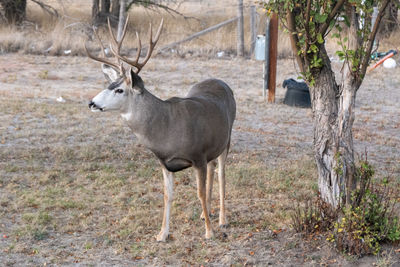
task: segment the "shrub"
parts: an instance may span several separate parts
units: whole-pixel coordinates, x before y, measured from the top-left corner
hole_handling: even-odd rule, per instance
[[[291,216],[292,225],[296,232],[308,234],[315,234],[321,232],[325,232],[332,229],[332,222],[336,220],[338,216],[338,211],[331,208],[331,206],[325,202],[318,196],[315,200],[311,199],[306,199],[304,206],[300,206],[297,202],[297,206]]]
[[[385,178],[379,182],[371,180],[375,172],[370,164],[365,159],[357,169],[357,179],[360,186],[352,193],[352,203],[342,208],[342,215],[341,219],[335,222],[331,240],[335,242],[338,249],[341,251],[356,255],[371,254],[377,254],[381,248],[380,244],[384,242],[394,242],[400,240],[400,230],[399,217],[395,215],[396,191],[390,184],[389,179]]]
[[[354,255],[361,256],[367,254],[376,254],[380,251],[382,242],[396,242],[400,241],[400,224],[398,215],[395,214],[395,205],[398,198],[398,189],[392,186],[389,178],[385,178],[380,181],[373,181],[374,170],[365,157],[360,163],[356,173],[357,184],[357,188],[352,195],[351,202],[335,211],[331,210],[328,205],[319,198],[315,201],[307,201],[304,207],[297,206],[292,216],[293,227],[298,232],[309,233],[316,233],[317,231],[326,232],[328,236],[327,240],[335,244],[339,251]]]

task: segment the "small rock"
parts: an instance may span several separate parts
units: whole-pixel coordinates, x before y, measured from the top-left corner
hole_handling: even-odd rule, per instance
[[[57,98],[56,101],[61,103],[65,103],[67,101],[61,96]]]

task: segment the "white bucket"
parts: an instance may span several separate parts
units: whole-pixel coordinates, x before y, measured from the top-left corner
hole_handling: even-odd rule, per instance
[[[265,60],[265,36],[263,35],[257,35],[257,37],[255,47],[255,59],[258,60],[262,61]]]

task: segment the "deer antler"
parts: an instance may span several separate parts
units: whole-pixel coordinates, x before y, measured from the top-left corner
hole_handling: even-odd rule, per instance
[[[111,41],[110,48],[113,54],[117,59],[116,63],[108,59],[107,58],[104,51],[104,46],[94,26],[93,29],[96,39],[99,43],[101,47],[103,57],[98,57],[91,54],[88,50],[85,42],[85,50],[88,57],[96,61],[102,62],[115,68],[120,70],[120,75],[126,78],[125,70],[123,66],[123,61],[127,64],[136,68],[138,74],[140,71],[150,58],[155,46],[159,39],[163,25],[163,19],[162,19],[154,40],[153,42],[152,33],[152,26],[150,23],[150,45],[145,58],[143,62],[139,64],[139,60],[142,46],[140,38],[138,33],[136,31],[136,35],[138,42],[138,51],[135,60],[131,60],[121,55],[120,51],[121,49],[122,43],[126,35],[127,26],[128,24],[129,14],[124,25],[122,35],[120,40],[118,41],[113,32],[112,29],[109,18],[108,19],[108,30],[111,37]]]
[[[136,31],[136,34],[138,42],[138,51],[135,60],[128,59],[127,57],[121,55],[118,50],[114,50],[113,46],[111,49],[113,53],[113,54],[121,60],[129,65],[134,67],[137,68],[137,73],[136,71],[137,75],[150,58],[155,46],[157,43],[159,39],[162,30],[163,24],[163,19],[162,19],[154,40],[153,41],[152,30],[152,25],[150,22],[150,33],[149,48],[147,52],[146,56],[143,62],[141,64],[139,61],[141,50],[142,45],[141,44],[141,40],[139,35]]]
[[[105,49],[103,45],[102,41],[95,27],[93,25],[93,31],[96,38],[96,39],[100,45],[103,57],[98,57],[93,55],[89,52],[87,48],[86,43],[84,45],[85,50],[88,57],[96,61],[98,61],[106,64],[111,66],[120,71],[121,76],[125,76],[125,71],[122,64],[119,59],[118,59],[117,63],[114,62],[108,59],[107,58],[105,54]],[[119,52],[120,44],[119,46],[118,50]],[[110,25],[109,23],[109,27],[110,29]]]
[[[98,57],[91,54],[90,53],[87,48],[85,42],[85,50],[87,54],[88,57],[96,61],[98,61],[106,64],[111,66],[120,71],[120,75],[124,77],[126,77],[125,70],[121,61],[117,56],[117,61],[116,63],[110,60],[108,60],[105,54],[105,49],[98,33],[95,27],[93,27],[94,34],[97,40],[101,47],[103,57]],[[109,33],[112,38],[112,42],[117,48],[116,47],[116,51],[119,55],[121,47],[126,34],[127,24],[128,26],[129,14],[125,22],[121,39],[117,42],[115,35],[113,34],[112,29],[109,18],[107,19],[108,25],[108,29]],[[114,51],[113,46],[110,44],[111,49]],[[113,53],[115,56],[114,52]]]

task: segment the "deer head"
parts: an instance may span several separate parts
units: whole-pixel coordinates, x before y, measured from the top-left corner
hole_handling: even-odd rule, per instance
[[[102,57],[98,57],[91,54],[88,50],[85,43],[85,50],[89,58],[102,63],[102,70],[106,78],[110,83],[107,89],[104,90],[97,95],[90,101],[89,108],[94,111],[123,110],[127,105],[129,96],[133,94],[141,94],[144,89],[143,81],[138,74],[148,61],[150,58],[155,46],[159,39],[163,25],[163,21],[162,19],[154,40],[152,34],[152,26],[150,23],[150,37],[148,50],[143,62],[139,62],[142,46],[139,34],[136,32],[138,43],[138,51],[134,60],[121,55],[121,51],[122,43],[125,37],[126,33],[129,15],[124,26],[122,36],[120,40],[117,40],[112,30],[109,19],[108,22],[108,28],[111,39],[110,49],[115,59],[107,58],[103,44],[95,28],[93,28],[95,36],[101,47],[102,53]],[[130,70],[127,75],[124,64],[130,66]]]

